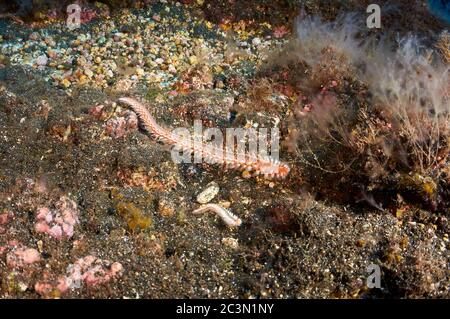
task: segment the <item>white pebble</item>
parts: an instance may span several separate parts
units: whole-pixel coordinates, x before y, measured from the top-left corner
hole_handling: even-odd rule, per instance
[[[197,197],[197,202],[201,204],[205,204],[210,202],[219,192],[220,189],[217,183],[213,182],[212,182],[206,186],[208,187],[202,191]]]
[[[36,60],[36,64],[39,66],[45,66],[47,64],[48,60],[48,59],[46,55],[43,55],[39,56]]]
[[[252,44],[255,46],[257,46],[261,44],[261,39],[257,37],[252,40]]]

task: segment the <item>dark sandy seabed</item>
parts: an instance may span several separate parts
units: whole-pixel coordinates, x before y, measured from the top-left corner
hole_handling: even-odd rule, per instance
[[[224,127],[229,125],[230,91],[207,87],[158,102],[152,101],[148,86],[139,84],[123,93],[118,89],[72,85],[69,94],[65,88],[46,81],[48,71],[6,62],[0,70],[0,212],[6,216],[0,227],[0,298],[35,298],[40,297],[91,298],[295,298],[448,297],[448,226],[438,225],[436,213],[417,208],[406,218],[368,206],[339,204],[322,196],[318,201],[289,178],[270,184],[260,178],[244,178],[239,171],[226,171],[219,166],[203,164],[174,164],[166,147],[150,138],[142,129],[131,129],[118,137],[108,133],[107,122],[113,118],[130,116],[125,107],[116,110],[112,102],[125,95],[147,99],[156,118],[168,126],[190,126],[197,116]],[[54,209],[63,195],[75,202],[79,220],[72,237],[59,239],[35,230],[36,214],[40,207]],[[68,267],[85,256],[94,256],[105,261],[103,273],[110,271],[111,263],[120,263],[121,271],[101,283],[84,282],[63,292],[57,290],[58,278],[68,274]],[[243,220],[243,225],[234,229],[227,228],[215,214],[192,215],[191,211],[199,207],[195,196],[211,182],[217,183],[221,189],[212,202],[229,205],[232,212]],[[14,262],[14,244],[38,250],[39,259],[24,265],[23,261]],[[380,265],[382,289],[370,289],[366,287],[367,267],[371,264]],[[28,34],[31,30],[1,19],[2,37],[13,32]],[[84,34],[100,22],[94,21],[83,26]],[[99,115],[91,108],[105,104],[105,111]],[[260,120],[258,113],[248,113],[247,119]],[[251,78],[254,73],[241,71],[239,76]]]

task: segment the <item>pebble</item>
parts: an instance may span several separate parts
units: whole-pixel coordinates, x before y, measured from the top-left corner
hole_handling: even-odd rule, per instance
[[[66,88],[70,87],[71,86],[71,82],[66,78],[61,81],[61,85]]]
[[[171,63],[168,67],[168,71],[173,74],[176,74],[177,72],[177,71],[174,65],[172,64]]]
[[[210,202],[219,192],[220,189],[217,183],[215,182],[211,182],[211,183],[207,185],[207,188],[197,195],[197,202],[201,204],[205,204]]]
[[[36,59],[36,63],[37,65],[42,67],[46,65],[47,65],[48,59],[46,55],[42,55],[40,56]]]
[[[126,66],[134,70],[126,77],[153,84],[162,83],[172,89],[176,89],[175,85],[180,81],[181,72],[204,61],[210,65],[211,76],[197,76],[197,84],[193,88],[203,88],[206,82],[212,82],[212,76],[222,74],[229,64],[236,62],[238,58],[225,59],[226,44],[220,38],[222,30],[216,25],[193,16],[186,10],[187,20],[183,21],[168,7],[159,14],[141,11],[138,18],[126,10],[99,26],[88,26],[88,30],[78,35],[74,40],[70,40],[62,33],[56,35],[47,32],[47,28],[31,32],[25,39],[30,41],[23,41],[19,38],[2,42],[0,37],[0,53],[6,56],[16,64],[35,64],[41,69],[45,66],[48,72],[46,79],[64,88],[77,84],[90,84],[97,87],[104,87],[108,80],[116,76],[121,66],[116,64],[120,57],[124,58]],[[213,32],[219,37],[204,37],[193,32],[195,26],[204,26]],[[266,39],[254,35],[253,40],[238,41],[242,46],[266,44]],[[48,30],[61,29],[65,27],[64,22],[55,22]],[[74,77],[64,80],[66,71]],[[226,87],[223,82],[218,82],[216,88]],[[256,52],[249,60],[258,60]],[[47,60],[43,57],[36,60],[36,57],[46,55]],[[179,30],[174,33],[173,25]],[[252,55],[249,49],[248,56]],[[82,76],[80,72],[87,76]]]
[[[29,37],[30,40],[35,41],[39,39],[39,33],[35,32],[32,32]]]
[[[192,65],[194,65],[198,63],[198,60],[196,56],[190,56],[189,59],[189,63]]]
[[[85,57],[81,56],[77,58],[77,64],[80,66],[85,66],[87,63],[87,61]]]
[[[245,170],[242,172],[242,176],[244,179],[248,179],[252,177],[252,176],[251,172]]]
[[[90,69],[86,69],[85,68],[84,73],[87,77],[92,78],[92,77],[94,74]]]
[[[175,208],[173,204],[171,202],[164,199],[161,199],[158,203],[158,210],[157,210],[159,215],[166,218],[171,217],[173,216],[175,212]]]
[[[119,42],[121,40],[122,36],[122,35],[121,33],[117,33],[115,34],[114,34],[113,38],[115,42]]]
[[[56,43],[53,39],[52,37],[48,37],[44,39],[44,42],[50,47],[52,47],[56,45]]]
[[[255,46],[257,46],[261,44],[261,39],[256,37],[256,39],[255,37],[252,41],[252,44]]]
[[[238,242],[239,241],[235,238],[229,237],[225,237],[223,238],[222,239],[222,243],[223,245],[233,249],[237,249],[239,245]]]

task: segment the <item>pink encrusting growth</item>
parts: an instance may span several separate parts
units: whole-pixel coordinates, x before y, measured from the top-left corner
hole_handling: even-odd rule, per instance
[[[75,288],[83,282],[90,286],[94,286],[102,284],[121,274],[123,268],[122,264],[116,262],[112,263],[109,261],[101,259],[91,255],[79,259],[73,264],[69,265],[65,282],[68,288]]]
[[[36,219],[35,230],[39,233],[45,233],[57,239],[61,239],[64,237],[71,238],[73,235],[75,225],[79,223],[78,216],[78,212],[76,203],[65,196],[62,196],[56,204],[54,209],[52,210],[47,207],[42,207],[37,210],[36,215]]]
[[[13,268],[23,268],[36,262],[40,261],[40,256],[39,252],[35,249],[26,247],[22,245],[18,245],[13,247],[11,251],[6,255],[6,263],[8,267]]]
[[[75,263],[71,264],[67,267],[66,275],[61,275],[57,278],[52,280],[45,278],[42,280],[35,283],[34,287],[36,292],[41,295],[47,295],[54,291],[58,291],[60,293],[64,293],[71,289],[79,289],[84,284],[89,287],[93,287],[104,284],[121,275],[123,271],[123,267],[121,263],[117,262],[112,262],[98,258],[91,255],[89,255],[78,259]]]
[[[105,132],[110,136],[114,138],[120,138],[126,136],[130,132],[137,130],[138,126],[138,120],[136,115],[133,111],[126,110],[122,116],[117,117],[109,119],[106,123],[105,128]]]
[[[196,154],[202,154],[202,156],[207,162],[223,164],[227,167],[249,171],[253,171],[256,176],[260,174],[267,178],[285,178],[288,174],[290,170],[288,165],[270,157],[251,154],[236,154],[223,148],[203,142],[193,141],[193,139],[180,136],[160,126],[150,114],[146,107],[141,103],[131,98],[119,98],[119,101],[130,106],[137,114],[141,120],[143,125],[148,132],[157,139],[169,145],[173,145],[179,149],[188,152]]]

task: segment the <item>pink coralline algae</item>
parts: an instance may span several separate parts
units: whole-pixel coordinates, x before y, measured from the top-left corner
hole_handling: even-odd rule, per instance
[[[136,131],[138,127],[138,119],[135,113],[128,110],[124,112],[124,116],[117,117],[109,119],[106,124],[105,129],[106,133],[110,136],[114,138],[120,138],[126,136],[129,132]]]
[[[66,283],[69,288],[76,288],[83,281],[89,286],[94,286],[108,282],[113,278],[121,274],[123,268],[121,264],[117,262],[112,263],[108,261],[97,258],[91,255],[85,257],[77,260],[74,264],[70,265],[67,269],[68,276],[66,278]]]
[[[0,213],[0,235],[5,233],[7,232],[7,228],[6,224],[7,224],[11,221],[12,217],[13,217],[11,212],[7,210],[4,210],[4,211]]]
[[[8,214],[6,213],[2,213],[4,214],[0,214],[0,225],[3,225],[7,223],[8,221]]]
[[[13,268],[23,268],[36,262],[40,261],[40,255],[37,250],[33,248],[29,248],[20,244],[10,245],[11,251],[7,253],[6,258],[6,263],[8,267]]]
[[[57,290],[61,293],[63,293],[70,289],[77,289],[81,287],[83,283],[89,287],[94,287],[98,285],[106,283],[122,274],[123,268],[122,264],[118,262],[111,263],[110,261],[101,259],[91,255],[78,259],[74,264],[70,264],[67,268],[66,276],[59,276],[56,281],[45,280],[37,282],[35,285],[35,291],[41,295],[47,295],[53,291]]]
[[[0,213],[0,225],[5,225],[10,221],[12,217],[12,213],[10,211],[6,210],[4,210],[4,211]]]
[[[70,238],[73,236],[75,224],[79,223],[78,216],[78,212],[76,203],[65,196],[63,196],[56,204],[54,209],[52,210],[47,207],[42,207],[37,210],[35,229],[38,233],[45,233],[57,239],[62,239],[63,237]]]
[[[97,104],[89,109],[89,114],[97,118],[98,119],[100,119],[104,113],[104,105],[100,104]]]

